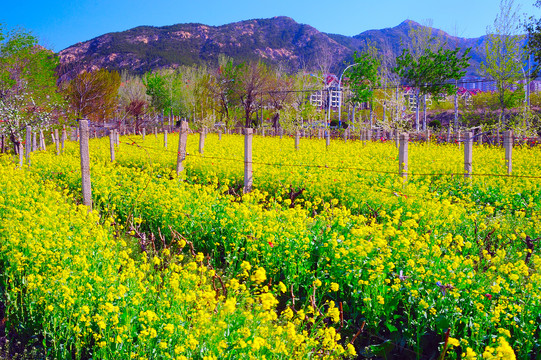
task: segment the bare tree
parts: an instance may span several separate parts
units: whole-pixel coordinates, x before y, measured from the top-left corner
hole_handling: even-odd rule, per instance
[[[124,111],[129,115],[133,117],[136,129],[139,129],[142,124],[143,116],[147,113],[150,98],[146,93],[146,88],[143,82],[140,78],[126,75],[123,75],[123,80],[118,90],[120,103]]]
[[[330,73],[331,68],[333,64],[333,54],[331,48],[327,44],[323,44],[320,49],[317,55],[315,60],[317,68],[324,76]]]
[[[263,97],[267,95],[269,87],[268,86],[270,75],[268,67],[262,63],[251,62],[247,64],[241,64],[239,67],[239,85],[235,90],[244,110],[245,122],[245,127],[252,127],[252,114],[258,110],[262,103]]]
[[[293,87],[293,79],[282,71],[278,70],[269,78],[269,88],[268,99],[270,104],[274,110],[272,121],[272,125],[276,132],[280,126],[280,112],[284,107],[285,104],[290,103],[293,99],[293,95],[292,91]]]
[[[429,50],[435,53],[440,48],[441,44],[438,38],[433,33],[433,19],[425,19],[420,27],[410,27],[408,34],[410,41],[408,47],[414,61],[419,61],[419,58],[425,54],[425,51]],[[416,130],[419,130],[419,108],[421,99],[420,98],[420,87],[415,88],[416,109],[415,120],[416,126]],[[427,126],[426,121],[427,110],[426,107],[426,93],[423,96],[423,115],[424,115],[422,127],[425,131]]]
[[[495,81],[500,108],[499,127],[505,125],[505,111],[507,102],[512,102],[515,94],[511,90],[519,80],[523,78],[523,66],[524,50],[522,44],[524,37],[518,33],[521,28],[520,18],[518,14],[519,8],[514,4],[514,0],[501,0],[500,5],[500,11],[495,20],[493,25],[487,28],[487,40],[485,44],[486,57],[485,61],[481,66],[482,74]]]
[[[238,67],[234,66],[233,59],[221,54],[219,57],[219,65],[217,69],[213,71],[209,80],[209,89],[215,100],[221,120],[229,125],[231,121],[231,108],[236,104],[236,93],[235,89],[238,85]]]
[[[99,119],[103,120],[114,113],[117,107],[117,97],[120,84],[120,75],[116,72],[110,72],[104,69],[89,72],[85,71],[80,73],[66,85],[65,90],[67,97],[76,117],[80,119],[88,117],[94,120]]]

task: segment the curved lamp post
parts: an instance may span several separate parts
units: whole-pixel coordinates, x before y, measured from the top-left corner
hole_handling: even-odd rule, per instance
[[[357,65],[360,65],[360,63],[354,63],[356,64],[352,64],[346,67],[342,73],[339,79],[338,89],[339,91],[339,113],[338,117],[339,123],[339,127],[341,127],[341,113],[342,97],[342,93],[341,84],[342,78],[345,72],[350,68]]]

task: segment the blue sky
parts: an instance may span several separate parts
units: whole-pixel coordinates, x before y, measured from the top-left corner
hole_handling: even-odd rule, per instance
[[[33,32],[41,41],[44,46],[59,51],[78,42],[85,41],[106,33],[126,30],[141,25],[160,26],[191,22],[212,25],[221,25],[232,22],[257,18],[268,18],[281,15],[288,16],[300,23],[309,24],[321,31],[351,36],[367,30],[394,27],[407,18],[424,24],[429,19],[435,28],[439,28],[453,35],[464,37],[477,37],[485,34],[487,26],[493,22],[499,8],[499,0],[359,0],[311,1],[275,0],[269,1],[247,0],[238,1],[204,0],[76,0],[66,1],[6,0],[0,9],[0,21],[6,28],[22,27]],[[515,4],[520,5],[520,12],[539,17],[541,11],[533,6],[534,0],[515,0]]]

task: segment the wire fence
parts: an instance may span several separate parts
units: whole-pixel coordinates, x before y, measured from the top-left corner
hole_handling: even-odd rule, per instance
[[[323,165],[313,164],[296,164],[281,162],[267,162],[251,161],[251,164],[278,168],[283,167],[332,170],[337,171],[352,171],[388,175],[398,175],[400,171],[390,171],[370,169],[360,167],[344,166],[336,166],[324,164]],[[478,173],[472,172],[470,176],[504,178],[515,179],[541,179],[541,176],[508,174],[484,173]],[[455,172],[427,173],[408,171],[406,175],[413,177],[452,177],[465,176],[464,172],[459,173]],[[156,148],[144,145],[130,138],[129,142],[119,142],[124,145],[134,146],[158,153],[166,153],[179,155],[179,152],[166,149],[167,148]],[[186,157],[198,157],[203,159],[207,159],[234,162],[245,164],[245,160],[241,158],[234,158],[214,156],[209,156],[202,154],[195,155],[186,153]]]

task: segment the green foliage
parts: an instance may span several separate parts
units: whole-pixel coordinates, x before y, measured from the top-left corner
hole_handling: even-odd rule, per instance
[[[537,19],[532,16],[527,21],[524,26],[527,33],[527,44],[526,48],[529,54],[533,55],[533,59],[534,67],[531,72],[531,78],[535,78],[538,76],[541,69],[541,18]],[[538,0],[534,5],[539,8],[541,7],[541,2]]]
[[[144,78],[144,83],[147,89],[146,94],[151,97],[151,104],[155,110],[159,112],[167,110],[171,108],[171,98],[170,93],[167,88],[167,83],[165,77],[157,73],[147,74]]]
[[[348,100],[353,103],[359,103],[371,101],[373,97],[374,88],[381,85],[381,81],[379,75],[379,69],[381,62],[377,54],[377,50],[371,46],[369,49],[363,52],[358,55],[356,51],[354,54],[354,63],[349,71],[347,82],[354,95]]]
[[[416,107],[416,116],[415,118],[416,130],[419,130],[419,107],[421,95],[431,94],[433,98],[437,100],[446,94],[452,94],[456,92],[455,85],[448,82],[451,80],[457,80],[464,76],[469,65],[470,55],[469,57],[470,48],[467,49],[459,56],[460,48],[455,48],[454,50],[446,49],[441,45],[431,46],[429,39],[425,48],[412,51],[404,49],[402,53],[396,60],[396,67],[392,70],[409,85],[415,89]],[[432,48],[437,46],[437,51]]]
[[[469,53],[470,49],[466,49],[462,55],[459,48],[452,50],[440,47],[436,52],[427,47],[422,54],[416,59],[408,49],[404,49],[402,53],[397,59],[397,65],[394,70],[407,84],[417,89],[419,94],[430,94],[435,98],[439,98],[444,94],[454,94],[456,90],[454,84],[449,83],[449,80],[457,80],[464,76],[469,65]]]
[[[441,122],[439,120],[435,119],[435,120],[430,121],[428,125],[430,129],[437,130],[441,129]]]
[[[13,95],[25,95],[30,96],[36,105],[43,105],[51,100],[51,97],[58,101],[58,95],[55,99],[56,87],[56,79],[55,70],[58,63],[57,57],[50,51],[38,45],[38,40],[32,34],[21,29],[11,31],[4,34],[0,31],[0,93],[4,98]]]
[[[27,31],[20,29],[6,31],[0,26],[0,117],[3,121],[2,127],[10,136],[14,145],[18,144],[17,139],[23,136],[23,131],[27,125],[31,125],[35,128],[46,128],[53,118],[58,118],[60,112],[59,108],[63,106],[63,100],[57,90],[57,79],[55,71],[58,61],[57,57],[50,51],[38,45],[38,39]]]
[[[475,95],[471,98],[471,105],[467,107],[461,104],[462,114],[462,120],[465,125],[471,127],[478,126],[482,126],[490,128],[495,127],[499,124],[500,118],[498,111],[500,108],[500,94],[496,92],[482,92]],[[506,89],[503,94],[504,103],[504,107],[508,109],[519,107],[523,104],[524,95],[524,91],[520,89],[513,91]],[[535,103],[536,96],[534,93],[533,98]]]

